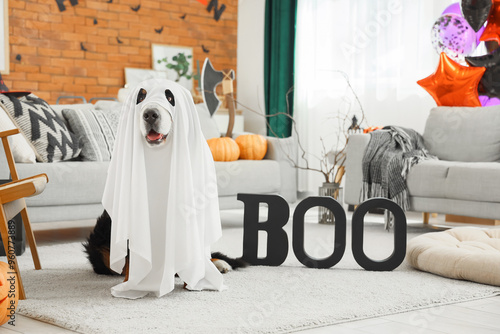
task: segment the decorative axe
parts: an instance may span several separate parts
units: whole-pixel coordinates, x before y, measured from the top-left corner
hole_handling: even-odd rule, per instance
[[[203,67],[201,75],[201,86],[204,102],[212,117],[221,105],[221,103],[216,93],[216,87],[222,83],[222,93],[225,95],[228,106],[229,118],[228,128],[226,133],[226,137],[231,137],[234,124],[235,114],[233,94],[233,82],[235,75],[233,70],[216,71],[213,67],[208,57],[206,58]]]

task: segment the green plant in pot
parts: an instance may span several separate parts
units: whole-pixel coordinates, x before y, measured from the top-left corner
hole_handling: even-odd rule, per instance
[[[179,82],[182,77],[186,78],[187,80],[194,79],[199,80],[200,76],[198,72],[198,74],[189,73],[190,68],[190,64],[188,60],[192,58],[191,54],[187,56],[181,52],[174,56],[170,62],[167,57],[157,60],[157,63],[160,64],[164,63],[166,68],[175,71],[177,75],[175,82]]]

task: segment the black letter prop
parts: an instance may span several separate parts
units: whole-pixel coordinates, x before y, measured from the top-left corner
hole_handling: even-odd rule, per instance
[[[403,261],[405,257],[407,237],[406,232],[407,223],[405,214],[401,207],[394,202],[384,198],[372,198],[360,204],[354,213],[352,219],[352,252],[357,263],[366,270],[375,271],[390,271],[398,267]],[[364,230],[364,217],[368,211],[376,208],[380,208],[388,210],[393,214],[395,219],[394,226],[394,249],[392,254],[387,259],[380,261],[373,260],[367,257],[363,250]]]
[[[309,197],[304,200],[296,207],[293,218],[293,248],[296,258],[304,265],[311,268],[329,268],[337,264],[342,258],[345,250],[346,242],[346,217],[345,212],[341,205],[334,199],[331,197]],[[322,259],[311,258],[306,252],[304,246],[304,217],[309,208],[320,206],[327,208],[333,213],[335,220],[335,239],[333,252],[329,257]]]
[[[285,260],[288,253],[288,238],[286,233],[282,227],[287,224],[289,217],[289,208],[288,204],[282,196],[274,195],[238,194],[236,198],[244,203],[244,221],[243,252],[242,259],[253,265],[259,265],[280,266]],[[268,235],[267,240],[267,256],[264,258],[258,258],[258,230],[266,231]],[[267,203],[268,207],[268,220],[265,222],[259,222],[259,203]]]

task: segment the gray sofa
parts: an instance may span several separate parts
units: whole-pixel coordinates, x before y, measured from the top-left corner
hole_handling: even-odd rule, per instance
[[[102,213],[103,208],[101,202],[109,162],[68,161],[52,163],[17,163],[16,166],[21,178],[43,173],[48,174],[49,182],[44,192],[40,195],[26,200],[32,223],[43,222],[66,221],[89,219],[94,219]],[[240,160],[232,162],[216,162],[220,208],[225,209],[238,208],[244,205],[235,198],[238,193],[281,194],[288,202],[295,202],[297,190],[296,179],[296,171],[288,161],[287,155],[283,152],[296,152],[293,138],[280,139],[268,137],[268,151],[264,159],[260,161]],[[0,144],[0,179],[5,180],[10,178],[8,167],[3,149]],[[210,119],[202,116],[200,120],[204,133],[214,129]],[[75,105],[54,105],[54,110],[59,113],[65,108],[71,108]],[[79,108],[94,108],[93,104],[78,105]]]
[[[412,167],[407,178],[407,183],[412,211],[440,213],[491,219],[500,219],[500,106],[469,108],[461,107],[436,107],[431,110],[423,133],[424,143],[429,152],[439,158],[435,160],[425,160]],[[362,184],[362,161],[365,149],[370,139],[370,134],[356,134],[349,137],[347,152],[345,190],[345,203],[353,205],[359,204]]]

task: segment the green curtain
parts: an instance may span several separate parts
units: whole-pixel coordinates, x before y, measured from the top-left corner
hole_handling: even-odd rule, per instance
[[[289,106],[287,111],[287,92],[293,87],[294,79],[294,57],[295,29],[297,0],[266,0],[265,23],[265,43],[264,66],[264,81],[266,112],[268,116],[274,115],[278,113],[289,113],[292,117],[293,113],[293,93],[288,95],[288,102]],[[268,131],[268,136],[287,137],[291,136],[292,122],[286,115],[278,115],[272,117],[268,117],[269,126]]]

